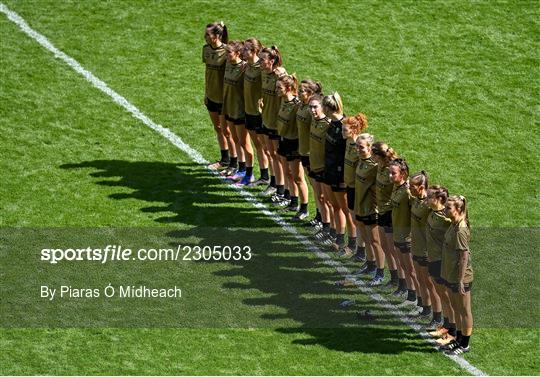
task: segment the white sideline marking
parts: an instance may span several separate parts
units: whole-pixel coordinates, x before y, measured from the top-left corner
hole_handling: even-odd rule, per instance
[[[21,30],[72,68],[94,86],[110,97],[116,103],[122,107],[146,125],[157,132],[185,153],[195,162],[205,165],[209,163],[200,153],[187,144],[178,136],[167,128],[155,123],[125,98],[107,86],[107,84],[85,69],[75,60],[55,47],[46,37],[29,27],[25,20],[16,13],[8,9],[4,4],[0,2],[0,11],[5,14],[7,18],[19,26]],[[429,343],[434,345],[435,341],[416,323],[398,308],[366,285],[363,281],[356,279],[345,266],[333,259],[306,237],[298,233],[298,231],[281,217],[272,212],[251,193],[233,185],[228,185],[240,193],[246,200],[279,225],[286,231],[293,235],[309,250],[313,252],[328,265],[335,268],[340,274],[349,279],[354,280],[356,285],[364,294],[368,295],[382,307],[388,310],[416,332]],[[484,372],[477,368],[461,357],[445,355],[471,374],[477,376],[487,376]],[[207,169],[213,174],[218,176],[216,171]]]

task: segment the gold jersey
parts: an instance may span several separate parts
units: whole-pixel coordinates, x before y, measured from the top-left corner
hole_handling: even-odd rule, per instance
[[[214,49],[211,45],[207,44],[203,46],[202,53],[202,61],[206,64],[205,75],[205,96],[212,101],[218,103],[223,103],[223,91],[226,57],[226,45],[224,44]]]
[[[378,213],[382,214],[392,210],[391,196],[393,189],[393,184],[390,179],[390,174],[388,166],[379,166],[377,172],[376,189],[377,205]]]
[[[308,104],[300,103],[296,115],[296,121],[299,143],[299,154],[302,156],[308,156],[310,153],[310,129],[312,121],[312,114]]]
[[[469,249],[470,235],[470,231],[464,219],[459,222],[459,223],[451,225],[445,233],[442,256],[441,277],[448,282],[452,284],[459,283],[459,270],[460,260],[463,252],[469,251],[469,256],[467,260],[467,266],[465,266],[464,283],[469,283],[473,281],[473,272],[471,260],[471,254]]]
[[[411,251],[413,255],[421,257],[427,257],[426,229],[427,225],[427,219],[431,211],[431,210],[427,204],[427,198],[422,198],[414,197],[412,201],[411,214]]]
[[[251,115],[259,115],[258,102],[261,97],[262,84],[261,77],[261,71],[260,60],[252,64],[247,64],[244,75],[244,91],[245,113]]]
[[[319,172],[324,170],[325,164],[325,149],[326,135],[327,131],[330,126],[330,120],[325,117],[321,119],[313,118],[310,130],[310,168],[312,171]]]
[[[223,113],[234,119],[241,119],[245,118],[243,84],[244,82],[244,73],[246,62],[241,61],[235,64],[228,62],[226,64],[224,79],[223,106]]]
[[[371,215],[376,213],[377,210],[376,205],[376,186],[377,164],[371,157],[364,159],[359,159],[355,173],[355,204],[354,209],[355,215],[362,217]]]
[[[407,181],[401,185],[394,185],[391,197],[392,209],[392,215],[393,237],[394,241],[398,243],[409,243],[411,239],[410,235],[411,231],[411,196]]]

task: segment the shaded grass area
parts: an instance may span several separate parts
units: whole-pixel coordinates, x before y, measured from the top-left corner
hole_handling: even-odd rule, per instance
[[[291,319],[301,324],[299,329],[135,329],[3,329],[3,374],[31,373],[70,374],[247,374],[462,374],[452,362],[433,353],[410,331],[397,326],[381,311],[376,312],[384,325],[349,329],[315,329],[307,313],[322,301],[316,288],[327,288],[338,276],[292,246],[284,250],[271,246],[273,241],[291,242],[281,230],[168,144],[122,111],[67,68],[56,62],[2,17],[1,125],[6,156],[0,160],[2,175],[2,226],[135,226],[174,225],[179,238],[208,227],[250,228],[253,224],[268,231],[268,247],[261,252],[257,263],[244,266],[208,266],[211,287],[223,289],[248,308],[258,307],[260,318],[270,323]],[[401,7],[376,4],[366,8],[361,21],[356,14],[359,5],[331,4],[346,10],[367,34],[360,43],[344,25],[330,26],[330,16],[315,4],[311,13],[295,3],[287,5],[298,20],[321,25],[313,34],[298,31],[282,34],[286,21],[268,17],[273,5],[261,3],[257,13],[275,24],[263,29],[253,21],[234,19],[228,10],[201,9],[200,4],[170,4],[162,8],[144,3],[82,3],[8,3],[57,45],[137,105],[154,120],[171,128],[210,159],[215,153],[215,141],[201,102],[202,68],[200,63],[201,27],[210,19],[228,18],[236,36],[258,35],[265,41],[280,40],[289,70],[321,79],[326,88],[342,91],[348,112],[363,110],[370,116],[372,132],[392,142],[417,166],[427,166],[437,180],[472,198],[474,225],[538,226],[535,182],[518,179],[531,174],[534,136],[526,126],[538,122],[531,79],[537,59],[527,47],[536,45],[529,34],[538,27],[525,5],[503,5],[523,21],[519,25],[503,19],[503,10],[478,4]],[[538,374],[537,330],[479,329],[473,340],[472,363],[492,374]],[[480,313],[505,291],[492,262],[504,248],[490,250],[478,245],[481,295],[475,306]],[[534,242],[523,241],[522,263],[500,265],[505,282],[527,275],[527,265],[535,265]],[[372,303],[358,294],[333,290],[323,309],[338,308],[338,298],[355,298],[361,307],[374,309]],[[537,303],[538,289],[529,296],[523,278],[514,293],[519,301]],[[339,324],[355,326],[354,310],[331,312]],[[312,36],[336,47],[326,52],[311,44]],[[316,292],[307,295],[295,279],[303,279]],[[507,356],[519,349],[524,355],[518,360]],[[486,32],[490,42],[476,38]],[[501,357],[492,359],[495,348]],[[304,64],[308,58],[318,64]]]

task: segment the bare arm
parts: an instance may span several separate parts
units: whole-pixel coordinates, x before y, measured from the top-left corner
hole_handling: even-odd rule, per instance
[[[459,289],[461,294],[465,294],[463,283],[465,276],[465,272],[468,264],[469,254],[469,250],[465,250],[460,252],[458,264]]]

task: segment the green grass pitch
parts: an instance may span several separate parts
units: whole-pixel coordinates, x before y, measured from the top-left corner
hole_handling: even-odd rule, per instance
[[[538,180],[539,6],[534,2],[452,1],[448,2],[254,1],[215,2],[75,1],[8,1],[4,3],[48,39],[158,123],[170,129],[209,160],[219,158],[215,138],[203,101],[204,67],[200,59],[205,24],[222,19],[229,27],[231,40],[257,36],[264,44],[280,46],[287,71],[321,81],[326,92],[336,90],[343,96],[346,114],[361,111],[369,115],[369,131],[390,144],[408,159],[414,171],[426,168],[433,180],[470,199],[475,273],[474,304],[476,326],[466,360],[489,375],[539,375],[540,291]],[[155,132],[143,125],[25,34],[2,14],[0,18],[0,226],[3,233],[10,228],[115,227],[173,229],[184,238],[196,234],[204,242],[218,244],[220,240],[210,230],[228,228],[240,239],[261,241],[253,262],[239,266],[232,263],[188,264],[174,271],[187,286],[205,293],[198,301],[184,301],[194,313],[222,316],[217,325],[123,328],[119,327],[63,328],[4,327],[0,329],[0,374],[130,374],[382,375],[431,375],[468,374],[454,362],[432,350],[420,337],[359,292],[332,287],[339,274],[305,251],[276,225]],[[380,325],[364,326],[355,321],[353,309],[340,309],[338,303],[342,298],[353,298],[364,307],[372,308],[381,319]],[[11,289],[9,271],[0,271],[2,291]],[[327,329],[315,326],[327,314]],[[30,269],[18,272],[31,276],[36,272]]]

